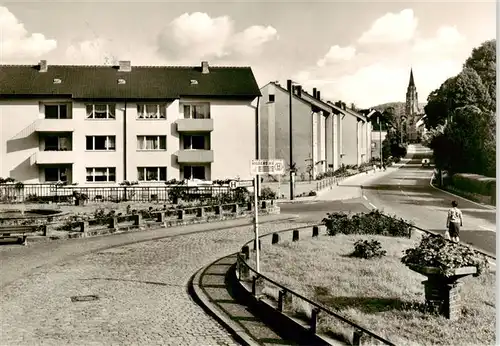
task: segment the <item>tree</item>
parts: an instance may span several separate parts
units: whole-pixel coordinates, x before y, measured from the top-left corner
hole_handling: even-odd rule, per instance
[[[482,82],[481,78],[474,69],[466,67],[455,77],[450,78],[443,83],[440,88],[434,91],[429,95],[427,104],[424,109],[427,116],[424,121],[427,130],[443,124],[449,119],[455,109],[471,105],[475,106],[484,111],[493,109],[494,104],[490,97],[487,89]]]
[[[490,98],[495,102],[496,100],[496,40],[494,39],[482,43],[478,48],[474,48],[470,56],[466,61],[463,68],[471,68],[475,70],[488,90]]]
[[[491,111],[487,110],[485,111],[473,105],[457,108],[453,113],[453,121],[446,126],[443,133],[437,135],[432,139],[431,143],[437,168],[448,170],[451,174],[458,173],[474,173],[489,176],[495,176],[496,171],[495,162],[496,158],[495,141],[495,133],[492,125],[494,121],[494,117]]]

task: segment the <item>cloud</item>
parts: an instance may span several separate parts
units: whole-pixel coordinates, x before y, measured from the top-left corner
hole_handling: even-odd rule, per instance
[[[331,46],[329,50],[324,57],[317,61],[317,66],[322,67],[327,65],[333,63],[340,61],[346,61],[350,60],[354,57],[356,53],[356,49],[352,46],[344,47],[340,47],[339,45]]]
[[[398,13],[388,13],[374,21],[370,29],[362,34],[357,43],[364,44],[397,43],[410,41],[415,35],[418,24],[418,19],[415,17],[412,9],[405,9]]]
[[[29,34],[22,23],[16,18],[14,14],[9,11],[6,7],[0,6],[0,61],[13,61],[19,59],[24,59],[37,58],[57,48],[57,41],[52,39],[47,39],[42,33],[35,33]]]
[[[114,63],[117,59],[108,49],[108,41],[101,38],[96,38],[98,39],[80,41],[69,46],[66,50],[66,55],[67,59],[73,63],[82,64],[96,64],[100,65],[105,64],[110,64]]]
[[[235,32],[234,23],[228,16],[224,16],[213,18],[206,13],[196,12],[191,14],[185,13],[172,21],[160,34],[158,38],[159,52],[166,57],[175,60],[188,61],[204,59],[219,59],[239,55],[256,55],[260,53],[263,45],[278,38],[277,30],[271,26],[251,26],[240,32]]]
[[[334,101],[341,100],[347,103],[353,102],[359,107],[365,108],[388,102],[404,102],[409,79],[410,68],[413,68],[415,81],[420,102],[425,102],[430,92],[438,88],[447,79],[459,73],[465,60],[470,53],[470,47],[465,46],[466,38],[453,26],[440,26],[432,37],[424,37],[417,31],[418,19],[414,17],[412,10],[404,10],[398,13],[389,13],[376,20],[368,31],[362,34],[358,41],[358,45],[352,44],[344,47],[333,45],[325,56],[321,57],[315,64],[300,70],[292,77],[309,90],[315,87],[320,88],[323,98]],[[377,44],[370,45],[365,43],[385,43],[385,45]],[[330,67],[334,62],[335,68]]]
[[[452,50],[456,45],[465,41],[465,37],[461,34],[455,26],[441,26],[437,31],[436,36],[429,38],[418,38],[415,42],[413,47],[413,51],[418,54],[433,54],[437,52],[445,52],[451,48]]]

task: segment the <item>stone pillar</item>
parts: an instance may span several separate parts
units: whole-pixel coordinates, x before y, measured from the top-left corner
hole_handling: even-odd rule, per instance
[[[116,217],[111,217],[110,219],[109,228],[112,229],[117,229],[118,227],[118,218]]]
[[[272,244],[276,244],[279,243],[279,238],[280,238],[278,233],[273,233],[272,238]]]
[[[79,226],[78,226],[80,230],[80,232],[81,232],[85,234],[87,229],[89,226],[89,225],[88,221],[81,221],[80,223],[79,221]]]
[[[425,289],[425,295],[426,303],[440,314],[451,320],[457,320],[461,314],[461,308],[459,291],[461,283],[457,281],[452,282],[443,280],[442,279],[429,277],[429,280],[423,282]]]
[[[141,224],[142,220],[142,216],[141,214],[137,214],[133,216],[134,227],[135,226],[139,226]]]
[[[215,206],[214,205],[214,209],[215,215],[221,216],[222,214],[222,207],[219,205]]]
[[[317,226],[313,226],[312,231],[312,237],[318,237],[319,233],[319,227]]]
[[[157,214],[157,222],[163,223],[164,221],[165,223],[165,212],[160,212],[158,213]]]
[[[183,220],[185,215],[185,211],[183,209],[179,209],[178,212],[178,218],[179,220]]]
[[[244,246],[243,246],[241,251],[245,260],[248,260],[249,258],[249,253],[250,251],[248,245]]]
[[[199,207],[197,210],[197,217],[199,218],[203,218],[205,214],[204,209],[203,207]]]
[[[232,212],[236,215],[240,214],[239,213],[239,208],[238,204],[233,204],[232,208]]]

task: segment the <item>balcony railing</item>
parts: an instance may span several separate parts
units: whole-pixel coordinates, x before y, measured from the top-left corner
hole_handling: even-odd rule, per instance
[[[31,165],[36,164],[71,164],[75,161],[74,157],[74,153],[71,151],[42,151],[34,153],[30,158]]]
[[[213,131],[214,127],[213,119],[176,119],[177,127],[177,132],[209,132]]]
[[[213,150],[204,150],[188,149],[186,150],[181,150],[177,153],[178,157],[178,163],[212,163],[214,160],[214,154]]]

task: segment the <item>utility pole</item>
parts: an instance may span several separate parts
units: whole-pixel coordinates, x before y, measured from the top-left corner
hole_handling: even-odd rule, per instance
[[[377,118],[377,122],[379,126],[379,137],[380,155],[380,167],[382,170],[383,166],[383,160],[382,139],[382,135],[381,126],[382,122],[379,115]]]
[[[294,184],[293,159],[293,147],[292,124],[292,93],[293,93],[292,89],[293,83],[292,85],[292,80],[287,80],[287,88],[289,92],[289,154],[290,176],[290,199],[294,201]]]

